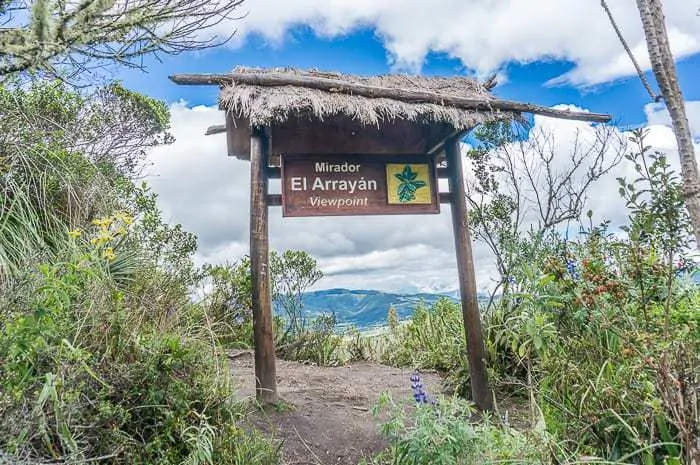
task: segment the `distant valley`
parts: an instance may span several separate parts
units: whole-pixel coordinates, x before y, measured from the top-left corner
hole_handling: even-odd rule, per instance
[[[447,298],[456,302],[458,298],[458,292],[444,294],[426,293],[405,294],[393,293],[371,290],[330,289],[304,293],[303,299],[305,313],[311,317],[327,313],[335,313],[339,326],[346,326],[353,325],[361,329],[386,324],[388,309],[393,306],[401,320],[409,318],[418,304],[422,301],[429,306],[436,302],[441,298]],[[480,295],[480,300],[487,298]]]

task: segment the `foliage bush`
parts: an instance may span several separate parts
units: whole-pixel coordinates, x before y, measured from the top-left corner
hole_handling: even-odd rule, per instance
[[[546,430],[552,455],[567,463],[583,461],[603,463],[678,463],[682,454],[679,435],[682,430],[694,433],[692,424],[678,428],[679,421],[671,413],[676,412],[687,423],[695,411],[689,406],[679,413],[679,404],[687,405],[698,385],[698,340],[697,311],[700,293],[693,293],[693,300],[683,299],[671,315],[671,332],[680,336],[674,343],[665,343],[663,338],[635,331],[636,322],[613,306],[597,319],[583,318],[574,325],[564,314],[564,298],[558,288],[560,281],[553,275],[539,274],[527,291],[505,297],[497,310],[484,315],[491,373],[498,392],[515,389],[521,396],[523,406],[530,404],[530,421],[520,425],[514,434],[528,436]],[[438,337],[461,336],[461,316],[457,305],[445,301],[440,309],[419,309],[417,318],[383,334],[358,339],[371,355],[391,364],[439,369],[452,366],[452,372],[445,372],[449,387],[468,394],[468,373],[465,354],[443,348]],[[456,452],[435,438],[455,437],[436,424],[435,415],[417,418],[395,417],[388,424],[395,432],[390,449],[378,459],[382,463],[462,463],[449,461],[466,455],[465,451]],[[684,351],[685,365],[666,378],[667,399],[676,399],[675,407],[665,400],[658,380],[659,372],[669,372],[668,364],[662,369],[657,357],[670,345]],[[487,423],[471,425],[481,441],[493,436]],[[654,312],[657,324],[664,322],[661,308]],[[535,460],[521,463],[545,463]],[[458,424],[465,427],[464,417]],[[515,446],[514,451],[526,450]]]
[[[526,309],[537,322],[538,333],[528,333],[518,339],[515,356],[535,381],[529,385],[542,405],[550,430],[576,440],[577,446],[586,453],[601,456],[608,460],[618,460],[624,456],[636,463],[678,463],[684,456],[689,463],[694,445],[682,436],[681,431],[697,431],[699,418],[685,418],[683,423],[671,414],[683,404],[697,402],[697,398],[681,398],[678,405],[669,405],[658,382],[659,370],[669,370],[660,361],[669,359],[672,347],[689,354],[700,354],[699,293],[697,288],[678,285],[679,275],[686,272],[689,261],[683,257],[689,249],[687,215],[683,208],[681,190],[663,155],[649,152],[642,133],[636,133],[632,139],[639,151],[626,157],[637,167],[638,177],[632,184],[620,179],[622,194],[631,210],[627,239],[608,234],[606,224],[584,230],[583,239],[576,242],[560,241],[551,254],[542,257],[541,278],[524,294],[512,294],[503,300],[518,317]],[[534,297],[541,303],[533,307],[527,305]],[[697,372],[687,380],[697,384]],[[511,326],[508,330],[512,336],[520,333]],[[694,370],[700,369],[697,356]]]
[[[0,382],[2,386],[0,397],[0,449],[17,455],[76,461],[107,456],[117,463],[210,463],[215,445],[234,446],[218,439],[224,429],[231,428],[243,410],[233,402],[226,367],[217,348],[209,342],[212,329],[206,325],[201,308],[194,306],[177,308],[177,316],[164,307],[159,314],[129,305],[128,290],[119,285],[109,274],[108,268],[111,239],[98,248],[89,242],[100,238],[99,233],[90,240],[75,244],[66,260],[41,267],[41,274],[3,294],[4,313],[0,347]]]
[[[612,234],[607,223],[585,225],[576,241],[555,230],[529,231],[502,243],[502,254],[512,258],[508,276],[502,276],[502,294],[483,314],[489,372],[497,392],[519,396],[524,405],[530,405],[530,431],[543,417],[547,432],[557,439],[556,456],[561,460],[576,460],[584,456],[589,461],[644,464],[691,463],[700,460],[700,406],[697,395],[700,385],[700,290],[687,279],[694,266],[689,253],[693,249],[680,185],[662,153],[653,153],[644,143],[644,132],[636,131],[630,139],[636,150],[625,157],[637,170],[635,181],[620,180],[620,192],[629,207],[629,221],[622,234]],[[447,374],[447,380],[460,393],[468,395],[468,375],[461,317],[458,306],[444,301],[429,309],[418,307],[412,320],[402,325],[390,324],[384,335],[351,339],[355,354],[367,354],[389,364],[436,369]],[[418,417],[418,429],[404,429],[394,447],[393,463],[424,463],[435,441],[418,439],[437,426]],[[439,463],[447,457],[431,457]]]
[[[693,353],[700,353],[700,340],[697,322],[697,310],[688,314],[689,308],[698,308],[698,291],[693,289],[689,295],[659,293],[642,303],[635,294],[635,282],[639,281],[627,257],[629,245],[604,234],[604,229],[594,229],[582,243],[570,248],[575,255],[574,261],[581,264],[581,277],[556,269],[540,286],[538,293],[558,297],[551,304],[535,307],[531,318],[538,321],[539,351],[536,337],[527,333],[519,338],[512,337],[522,333],[510,326],[505,331],[513,338],[510,353],[535,381],[527,386],[534,391],[544,410],[550,429],[564,436],[574,438],[584,452],[614,460],[637,451],[633,460],[648,463],[679,460],[679,448],[677,428],[669,416],[670,411],[662,407],[655,365],[674,343]],[[643,279],[651,290],[658,281],[667,281],[656,272]],[[523,349],[523,345],[532,345],[536,350]],[[624,254],[615,254],[614,250],[624,250]],[[508,348],[501,345],[501,351],[508,352]],[[667,289],[675,293],[675,286]]]
[[[377,465],[453,465],[510,463],[517,464],[552,464],[551,439],[542,425],[525,433],[487,417],[478,417],[470,403],[458,398],[442,398],[435,404],[416,403],[412,405],[396,404],[386,392],[380,397],[375,409],[375,414],[388,409],[388,418],[380,428],[391,445],[372,462]]]
[[[288,360],[311,362],[320,365],[337,365],[346,361],[342,353],[343,338],[337,332],[337,320],[334,314],[324,314],[310,320],[303,310],[303,293],[321,278],[322,274],[315,259],[303,251],[287,250],[282,253],[272,252],[270,256],[270,268],[272,288],[272,299],[277,312],[272,323],[277,355]],[[236,263],[215,266],[205,265],[201,271],[199,284],[206,296],[201,300],[225,329],[219,335],[226,334],[221,340],[231,347],[253,347],[253,321],[251,295],[250,259],[246,257]]]
[[[79,94],[59,84],[40,82],[25,88],[0,88],[0,162],[0,458],[58,463],[84,463],[98,460],[111,463],[146,464],[278,463],[277,446],[258,435],[245,435],[236,424],[245,411],[233,398],[226,361],[216,340],[220,315],[212,314],[209,306],[190,301],[189,293],[197,278],[190,260],[197,244],[194,236],[163,221],[154,196],[145,185],[136,186],[129,177],[138,171],[139,150],[167,141],[168,115],[164,105],[112,85],[94,95]],[[111,128],[114,118],[122,118],[117,129]]]
[[[368,354],[368,358],[391,365],[419,369],[433,369],[438,371],[444,376],[448,389],[460,392],[468,385],[468,366],[466,362],[466,345],[460,306],[446,298],[437,301],[430,308],[421,303],[415,308],[412,318],[402,324],[390,324],[386,332],[353,341],[354,352]],[[392,319],[390,309],[389,320]]]

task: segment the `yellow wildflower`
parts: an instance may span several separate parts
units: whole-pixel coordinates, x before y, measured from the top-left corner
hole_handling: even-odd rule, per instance
[[[72,238],[77,238],[81,236],[81,232],[80,229],[75,229],[68,232],[68,236]]]
[[[113,221],[114,220],[110,217],[106,217],[104,218],[96,219],[92,220],[92,224],[99,227],[103,229],[108,227]]]
[[[133,223],[133,217],[126,212],[123,211],[119,212],[115,215],[115,220],[121,221],[122,222],[127,225],[129,225]]]
[[[112,247],[108,247],[104,250],[103,255],[103,257],[110,261],[114,260],[116,258],[116,254],[114,252]]]

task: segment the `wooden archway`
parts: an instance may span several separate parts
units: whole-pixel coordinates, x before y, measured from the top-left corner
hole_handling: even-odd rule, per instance
[[[233,86],[245,87],[244,95],[234,95],[236,110],[222,103],[226,113],[226,125],[209,128],[206,134],[227,133],[228,155],[251,161],[250,246],[255,353],[256,396],[263,403],[278,402],[269,275],[268,207],[279,206],[290,199],[269,194],[269,180],[284,178],[280,168],[287,155],[303,160],[304,156],[344,156],[356,163],[369,157],[380,157],[384,160],[409,160],[430,166],[433,179],[426,177],[422,185],[437,184],[437,178],[448,178],[449,192],[439,193],[435,187],[432,203],[450,204],[458,268],[462,312],[467,345],[472,398],[479,409],[492,409],[492,395],[489,388],[470,234],[462,163],[459,142],[465,133],[481,121],[512,117],[520,112],[531,112],[558,118],[603,122],[611,120],[608,115],[560,110],[529,104],[496,99],[488,93],[489,88],[455,77],[453,82],[446,78],[382,77],[377,79],[394,87],[374,85],[374,79],[311,73],[248,70],[219,75],[175,75],[170,79],[179,84]],[[354,210],[352,214],[423,213],[434,209],[389,205],[388,191],[384,194],[386,209],[374,202],[374,210]],[[285,92],[289,93],[290,106],[282,103]],[[276,99],[267,99],[266,92],[275,93]],[[471,95],[455,95],[455,88]],[[364,104],[371,107],[368,112],[357,106]],[[377,119],[376,114],[386,112],[386,118]],[[419,87],[418,81],[430,89]]]

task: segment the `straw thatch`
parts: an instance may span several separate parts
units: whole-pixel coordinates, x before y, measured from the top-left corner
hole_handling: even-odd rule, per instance
[[[446,123],[459,131],[469,129],[482,122],[511,115],[497,112],[481,112],[428,103],[410,103],[387,98],[371,98],[290,85],[280,86],[261,86],[236,83],[228,83],[222,86],[220,97],[220,108],[231,112],[235,117],[248,119],[252,125],[273,125],[283,123],[291,117],[301,116],[321,120],[335,116],[343,116],[359,122],[364,125],[377,125],[399,119],[424,123]],[[313,71],[302,71],[288,68],[282,69],[259,69],[238,67],[233,73],[253,73],[258,74],[271,73],[330,78],[347,82],[396,89],[429,91],[442,96],[458,96],[482,99],[485,103],[493,99],[486,87],[475,80],[464,77],[431,77],[399,75],[389,75],[366,77]]]

